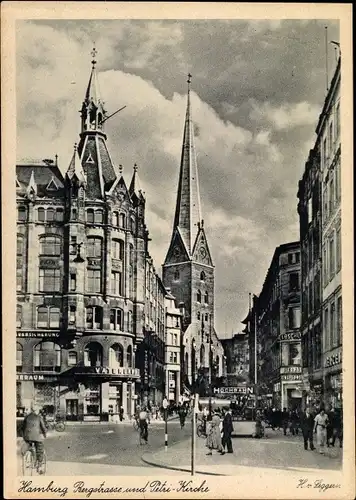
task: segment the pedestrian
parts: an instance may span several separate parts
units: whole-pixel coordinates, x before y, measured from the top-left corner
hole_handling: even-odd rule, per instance
[[[141,411],[139,413],[139,417],[140,437],[147,443],[148,441],[148,421],[149,417],[148,412],[146,407],[143,407]]]
[[[298,416],[295,408],[290,413],[290,415],[291,427],[290,427],[292,435],[298,435]]]
[[[209,450],[208,455],[213,455],[213,450],[217,450],[219,453],[223,454],[225,453],[222,448],[221,438],[220,423],[220,417],[215,411],[210,423],[207,436],[206,444]]]
[[[300,423],[304,441],[304,449],[308,451],[308,444],[309,442],[310,449],[313,450],[315,449],[313,441],[314,416],[311,413],[309,408],[307,407],[305,411],[302,415]]]
[[[329,447],[332,442],[333,437],[334,433],[335,423],[335,412],[333,407],[331,407],[330,410],[327,415],[328,415],[327,435],[327,447]]]
[[[225,447],[227,447],[227,453],[233,453],[232,442],[231,438],[233,430],[232,415],[232,413],[231,408],[227,408],[225,413],[223,421],[223,427],[222,446],[224,451],[225,451]]]
[[[287,431],[288,427],[289,416],[288,412],[286,408],[283,408],[282,416],[282,420],[283,432],[285,436],[287,435]]]
[[[322,407],[319,413],[315,418],[314,423],[314,432],[316,432],[317,436],[317,443],[319,447],[319,453],[324,454],[325,446],[327,437],[327,433],[328,417],[325,412],[325,411]]]
[[[334,422],[333,433],[331,441],[331,444],[334,448],[336,438],[338,438],[340,448],[342,448],[343,442],[342,414],[342,410],[338,408],[339,409],[335,409],[334,416]]]
[[[122,422],[124,418],[124,410],[123,406],[120,406],[119,412],[119,416],[120,422]]]
[[[205,436],[207,433],[207,421],[209,413],[209,411],[206,406],[203,409],[202,413],[203,423],[204,430]]]
[[[183,428],[185,424],[186,412],[184,406],[180,404],[178,408],[178,412],[180,423],[181,429]]]
[[[24,419],[22,428],[23,434],[23,438],[26,444],[26,448],[29,449],[30,445],[33,443],[35,447],[36,455],[36,467],[37,471],[41,474],[44,454],[44,445],[43,441],[46,437],[47,429],[45,425],[42,417],[40,413],[40,409],[37,404],[33,403],[31,407],[30,413],[26,415]]]
[[[256,415],[255,432],[254,437],[259,439],[260,437],[261,439],[264,435],[264,430],[262,422],[262,416],[260,411],[258,410],[257,409]]]

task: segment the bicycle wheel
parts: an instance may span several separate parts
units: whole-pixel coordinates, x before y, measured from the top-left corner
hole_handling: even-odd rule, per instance
[[[56,422],[55,425],[55,430],[58,432],[63,432],[65,430],[65,426],[64,422]]]
[[[23,476],[27,476],[28,475],[32,476],[35,465],[35,458],[33,453],[32,450],[28,450],[23,454],[22,459],[22,468]]]

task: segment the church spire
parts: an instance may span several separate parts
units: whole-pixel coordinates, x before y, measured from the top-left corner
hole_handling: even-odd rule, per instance
[[[192,254],[193,246],[198,230],[198,225],[201,221],[201,213],[198,174],[196,156],[194,142],[194,135],[192,118],[191,113],[190,90],[192,74],[188,74],[188,80],[187,107],[185,120],[183,140],[177,198],[173,232],[178,228],[183,238],[189,254]]]

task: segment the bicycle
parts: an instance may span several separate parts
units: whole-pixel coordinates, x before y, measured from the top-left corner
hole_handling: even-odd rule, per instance
[[[63,432],[65,429],[65,425],[64,421],[55,419],[53,420],[47,420],[45,424],[47,428],[47,430],[55,430],[58,432]]]
[[[22,467],[23,477],[28,475],[32,476],[35,470],[41,475],[44,475],[46,472],[46,453],[43,449],[43,458],[41,464],[37,464],[36,454],[36,450],[34,442],[30,442],[28,449],[22,453]]]

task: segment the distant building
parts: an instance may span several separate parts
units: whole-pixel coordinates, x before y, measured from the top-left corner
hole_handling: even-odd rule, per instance
[[[165,348],[165,364],[166,386],[166,395],[168,400],[178,404],[180,400],[181,390],[181,361],[182,339],[182,314],[180,309],[176,307],[175,298],[168,289],[165,298],[166,329]]]
[[[264,405],[273,405],[281,408],[286,407],[297,407],[301,406],[302,393],[301,389],[302,377],[301,353],[300,312],[300,248],[299,241],[280,245],[275,251],[257,302],[257,336],[260,349],[258,356],[258,380],[257,391],[260,402]]]
[[[225,377],[227,386],[235,386],[241,383],[248,383],[250,378],[249,375],[249,351],[248,332],[242,332],[240,333],[234,334],[232,338],[223,339],[221,340],[224,350],[226,361],[226,370]]]
[[[211,342],[211,358],[214,369],[220,377],[224,371],[224,352],[214,326],[214,267],[201,214],[198,173],[194,143],[193,123],[191,113],[190,90],[190,81],[189,79],[187,104],[176,207],[171,240],[163,267],[163,282],[166,288],[169,288],[176,299],[178,306],[184,305],[183,330],[182,389],[191,390],[201,371],[209,366],[209,345]]]

